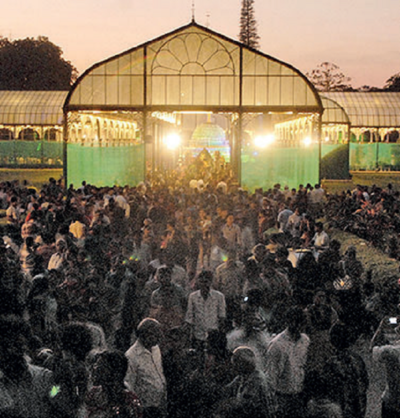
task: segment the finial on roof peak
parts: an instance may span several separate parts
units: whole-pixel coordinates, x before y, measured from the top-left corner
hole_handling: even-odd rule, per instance
[[[192,0],[192,23],[195,23],[195,0]]]

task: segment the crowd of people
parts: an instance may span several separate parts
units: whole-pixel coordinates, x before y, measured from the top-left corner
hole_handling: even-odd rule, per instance
[[[333,225],[357,235],[369,241],[374,245],[387,252],[394,258],[398,257],[397,251],[399,247],[397,236],[400,231],[400,193],[393,188],[392,184],[388,184],[387,188],[384,189],[375,185],[370,188],[360,185],[352,192],[348,191],[337,195],[332,195],[327,203],[326,213]]]
[[[224,418],[247,417],[260,418],[365,417],[370,376],[363,358],[351,349],[360,338],[370,341],[378,359],[387,367],[388,385],[382,400],[382,418],[400,417],[399,370],[400,349],[391,337],[397,333],[398,288],[378,287],[357,257],[356,247],[341,248],[341,243],[331,238],[322,221],[335,200],[346,217],[350,205],[354,212],[370,207],[391,213],[393,200],[399,201],[392,188],[369,194],[364,190],[328,198],[319,184],[291,189],[278,184],[268,191],[247,192],[227,181],[204,182],[194,180],[178,186],[169,178],[154,185],[144,182],[135,187],[98,187],[84,183],[67,188],[52,178],[39,190],[17,182],[0,183],[0,205],[5,211],[6,220],[0,242],[0,416],[7,418],[129,418]]]

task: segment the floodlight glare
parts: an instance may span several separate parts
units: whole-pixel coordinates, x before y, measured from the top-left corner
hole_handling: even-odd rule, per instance
[[[304,145],[307,147],[311,145],[312,143],[312,139],[310,137],[306,137],[303,141]]]
[[[254,143],[257,148],[264,148],[271,144],[275,141],[275,138],[273,134],[268,134],[270,135],[262,136],[258,136],[254,139]]]
[[[171,134],[167,136],[164,141],[165,144],[168,149],[173,150],[179,147],[181,143],[181,139],[179,135],[177,134]]]

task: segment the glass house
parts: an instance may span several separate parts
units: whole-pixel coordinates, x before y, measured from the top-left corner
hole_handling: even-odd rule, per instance
[[[306,77],[293,67],[193,22],[185,26],[92,66],[77,81],[70,91],[64,106],[66,126],[64,133],[65,153],[64,170],[69,182],[76,183],[84,179],[97,184],[132,183],[145,179],[146,169],[159,170],[172,167],[185,158],[181,150],[200,148],[193,133],[200,124],[215,123],[224,131],[229,150],[229,163],[236,180],[246,188],[265,187],[277,182],[293,185],[307,181],[319,181],[319,165],[321,117],[323,110],[321,99],[313,86]],[[180,137],[182,145],[172,150],[168,139]]]

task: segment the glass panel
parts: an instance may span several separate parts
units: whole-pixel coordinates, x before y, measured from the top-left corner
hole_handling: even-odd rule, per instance
[[[282,65],[274,61],[270,60],[269,59],[268,74],[271,75],[280,75],[281,73],[281,69]]]
[[[244,76],[243,79],[243,105],[254,105],[255,103],[255,83],[254,76]]]
[[[206,102],[205,98],[206,94],[206,77],[204,76],[198,76],[194,77],[194,83],[193,100],[193,104],[197,104],[204,105]]]
[[[194,63],[191,62],[187,63],[183,66],[180,74],[183,75],[204,75],[205,72],[203,66],[200,65],[200,64],[193,62]]]
[[[218,40],[223,47],[231,54],[235,53],[236,52],[239,50],[239,47],[235,44],[231,42],[227,41],[223,39],[218,39]]]
[[[293,94],[294,86],[293,77],[282,77],[281,80],[281,104],[285,106],[292,106],[293,104]]]
[[[94,76],[93,78],[92,76],[93,84],[93,100],[92,104],[104,104],[105,102],[105,76]]]
[[[143,95],[144,93],[143,78],[142,74],[137,76],[131,76],[131,101],[132,105],[143,105]]]
[[[286,75],[291,76],[297,75],[292,69],[283,65],[282,64],[281,71],[281,75],[284,76]]]
[[[88,76],[82,80],[80,84],[81,88],[81,97],[80,104],[89,104],[89,105],[93,104],[93,79],[97,77],[92,76]]]
[[[162,67],[161,66],[157,66],[153,68],[152,73],[154,75],[179,75],[180,72],[174,69]]]
[[[202,64],[203,64],[208,60],[209,60],[212,55],[217,52],[218,48],[218,44],[215,40],[209,39],[205,39],[202,43],[200,49],[198,53],[198,62]]]
[[[124,105],[129,105],[131,102],[131,77],[129,76],[119,76],[118,81],[119,103],[119,104]]]
[[[126,55],[122,56],[119,59],[119,74],[124,75],[129,75],[131,72],[131,54]]]
[[[310,90],[312,89],[307,87],[307,97],[306,99],[307,105],[317,105],[317,102],[313,92],[314,91]]]
[[[167,88],[166,101],[168,104],[175,105],[180,104],[180,79],[179,77],[171,76],[167,76],[166,78]]]
[[[267,75],[268,73],[268,61],[270,61],[266,58],[261,56],[256,56],[256,66],[255,73],[258,75]]]
[[[232,77],[221,77],[220,81],[221,83],[221,105],[227,105],[227,106],[235,104],[234,95],[234,78]]]
[[[143,74],[144,70],[144,52],[143,48],[140,49],[131,53],[131,74],[137,74],[135,75]]]
[[[94,69],[90,72],[90,75],[105,75],[105,64],[103,64]]]
[[[240,62],[240,49],[241,48],[237,47],[231,52],[231,57],[233,65],[234,74],[237,75],[239,75]]]
[[[256,79],[255,100],[256,105],[259,105],[264,106],[268,104],[267,99],[267,77],[259,76]]]
[[[385,116],[384,119],[383,125],[389,127],[391,126],[391,122],[390,124],[391,119],[390,116]]]
[[[230,68],[232,74],[233,72],[233,66],[231,61],[230,56],[225,50],[219,50],[219,51],[210,56],[208,60],[203,63],[204,68],[206,72],[210,71],[214,71],[218,69],[223,69],[226,67]]]
[[[268,82],[268,104],[271,106],[276,106],[280,105],[280,78],[278,77],[269,77]]]
[[[306,105],[306,89],[310,89],[309,88],[306,83],[302,78],[298,77],[297,77],[295,78],[294,79],[294,104],[299,105]]]
[[[152,90],[153,94],[152,95],[151,104],[166,104],[166,85],[165,87],[166,77],[164,76],[153,76],[151,80],[152,80]]]
[[[162,50],[159,54],[158,53],[151,69],[152,73],[156,68],[158,74],[164,74],[163,69],[171,69],[177,72],[181,70],[182,66],[182,62],[170,51],[166,50]]]
[[[118,96],[119,76],[107,76],[106,79],[106,104],[109,105],[117,105],[119,104],[118,100]]]
[[[252,52],[248,51],[245,49],[243,49],[243,74],[246,75],[253,75],[255,74],[256,64],[256,55]]]
[[[368,118],[369,126],[372,126],[376,127],[381,125],[380,117],[377,115],[369,115]]]
[[[226,67],[224,68],[218,68],[214,70],[211,70],[207,72],[207,75],[233,75],[232,69],[230,67]]]
[[[192,82],[193,84],[192,76],[181,76],[180,80],[181,88],[181,92],[180,103],[183,105],[190,105],[192,104],[193,96],[192,92],[193,88]]]
[[[173,38],[167,45],[168,50],[176,57],[175,59],[181,63],[185,63],[188,62],[188,55],[185,43],[183,37],[178,36],[178,37]],[[158,55],[157,58],[158,60]]]
[[[201,45],[201,37],[197,34],[189,34],[186,39],[186,43],[189,61],[194,62],[196,62],[199,49]]]
[[[219,100],[220,94],[220,81],[219,77],[212,77],[210,76],[206,78],[207,88],[206,93],[206,97],[207,105],[218,105],[220,104]]]
[[[118,74],[118,60],[116,59],[113,60],[105,64],[106,68],[106,74],[109,75],[113,75]]]

